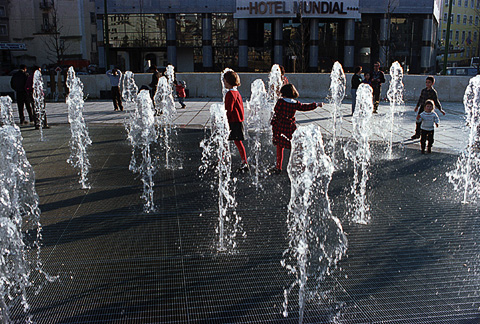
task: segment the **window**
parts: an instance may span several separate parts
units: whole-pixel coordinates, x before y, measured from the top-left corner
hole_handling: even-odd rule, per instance
[[[465,44],[465,38],[466,32],[464,31],[462,31],[462,41],[461,39],[463,45],[464,42]]]
[[[474,0],[471,0],[470,4],[471,2],[471,7],[473,10],[474,6]]]
[[[459,31],[455,31],[455,41],[458,42],[459,38]]]
[[[5,6],[0,6],[0,17],[6,17],[6,13]]]
[[[458,6],[461,7],[461,0],[458,0]]]
[[[90,20],[91,24],[96,24],[96,16],[95,12],[90,12]]]
[[[459,13],[457,16],[457,24],[460,24],[461,19],[461,15]]]
[[[468,8],[468,0],[465,0],[464,7],[467,8]]]
[[[448,6],[448,0],[443,1],[445,2],[445,6]]]
[[[0,34],[1,36],[5,36],[8,35],[7,25],[3,24],[0,24]]]
[[[469,25],[473,25],[473,16],[469,16]]]
[[[463,24],[466,25],[467,23],[467,15],[464,15],[463,18]]]
[[[479,21],[479,17],[477,15],[475,18],[475,26],[478,26]]]
[[[446,39],[446,31],[445,28],[442,32],[442,39]]]
[[[447,15],[449,14],[445,13],[444,14],[444,22],[446,23],[447,22],[447,18],[448,16]]]
[[[472,41],[475,42],[477,42],[477,37],[478,35],[476,30],[473,35],[473,37],[474,37]]]
[[[157,47],[166,46],[166,24],[164,15],[160,14],[113,14],[108,16],[109,20],[109,31],[110,45],[114,47]]]

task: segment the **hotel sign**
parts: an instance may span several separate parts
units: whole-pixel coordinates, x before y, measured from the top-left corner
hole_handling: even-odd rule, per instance
[[[267,18],[296,17],[300,15],[307,18],[332,18],[355,19],[360,19],[361,17],[358,9],[359,5],[359,0],[329,1],[262,1],[240,0],[236,0],[236,11],[233,18]]]

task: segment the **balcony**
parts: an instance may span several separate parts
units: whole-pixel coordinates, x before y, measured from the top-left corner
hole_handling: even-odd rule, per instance
[[[47,11],[53,9],[54,5],[54,0],[44,0],[40,1],[40,9],[43,10]]]

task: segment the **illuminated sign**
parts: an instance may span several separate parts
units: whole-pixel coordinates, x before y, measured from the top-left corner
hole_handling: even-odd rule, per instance
[[[236,0],[236,11],[233,18],[269,18],[296,17],[300,14],[302,17],[319,18],[333,18],[356,19],[360,19],[361,16],[358,10],[359,4],[359,0],[331,1],[260,1]]]

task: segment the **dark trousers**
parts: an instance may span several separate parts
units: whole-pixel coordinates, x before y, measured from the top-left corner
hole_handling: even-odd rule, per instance
[[[121,109],[119,110],[123,111],[123,107],[122,102],[120,91],[118,86],[112,86],[111,90],[112,94],[112,99],[114,107],[115,110]]]
[[[434,142],[434,130],[432,130],[430,131],[421,129],[421,140],[420,138],[421,148],[423,152],[425,149],[426,141],[428,141],[428,148],[431,148]]]
[[[34,122],[34,117],[32,107],[30,101],[28,100],[28,96],[26,92],[16,92],[16,96],[20,123],[22,123],[25,121],[24,108],[25,107],[27,111],[29,118],[29,122]]]
[[[382,87],[373,87],[373,102],[374,106],[373,111],[375,111],[376,112],[378,108],[380,100],[381,88]]]
[[[415,136],[420,137],[421,135],[421,130],[420,125],[421,127],[421,122],[416,122]],[[424,110],[424,105],[421,105],[417,113],[417,118]]]
[[[33,93],[29,93],[28,95],[27,93],[27,100],[32,110],[34,118],[34,124],[37,129],[39,126],[39,121],[38,116],[35,109],[35,102],[33,97]],[[44,109],[43,120],[42,128],[48,126],[47,122],[46,109]]]

